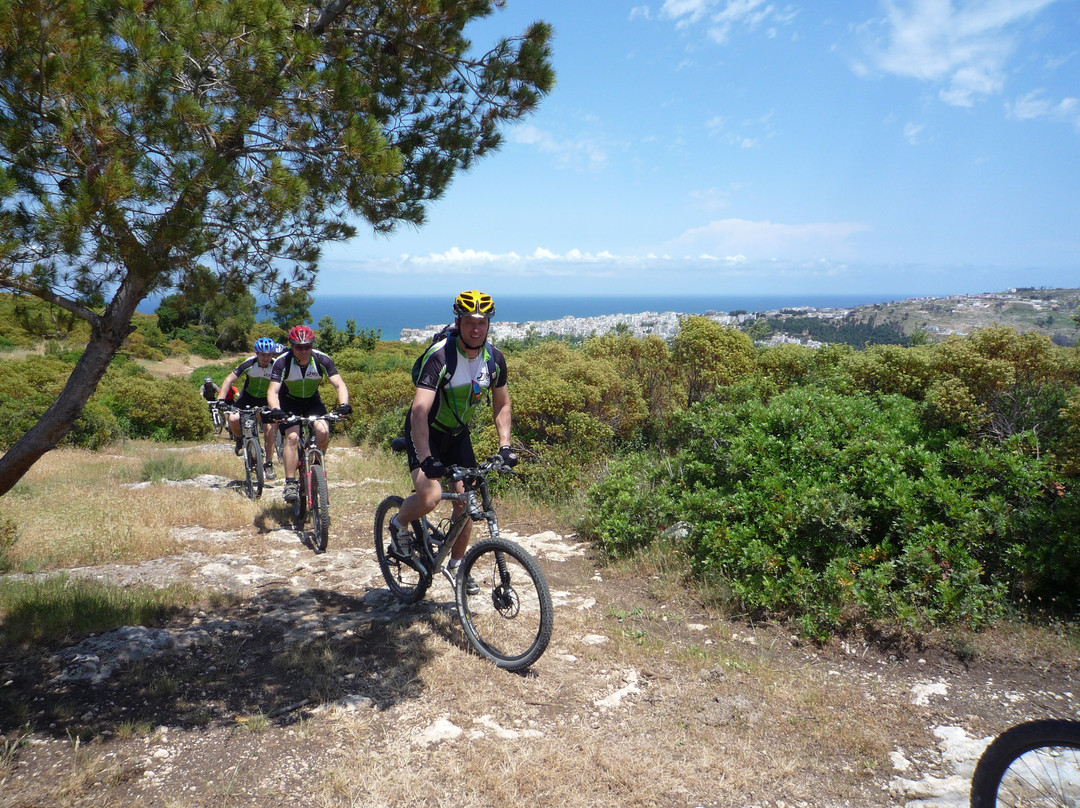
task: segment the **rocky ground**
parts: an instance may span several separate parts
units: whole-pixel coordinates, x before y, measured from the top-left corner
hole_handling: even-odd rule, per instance
[[[370,542],[371,513],[337,515],[327,553],[317,554],[286,524],[264,524],[226,534],[196,524],[175,532],[177,553],[141,565],[71,569],[71,574],[131,584],[194,584],[207,595],[198,607],[161,625],[129,627],[64,647],[19,649],[0,661],[0,687],[19,710],[0,717],[0,806],[88,805],[191,806],[497,805],[828,806],[965,806],[973,763],[991,736],[1016,721],[1049,715],[1080,715],[1076,662],[1033,648],[1003,654],[849,641],[818,647],[801,642],[782,626],[721,618],[702,608],[662,574],[605,566],[576,537],[529,531],[506,532],[539,557],[556,601],[556,632],[546,655],[524,676],[502,672],[469,652],[455,617],[449,585],[438,581],[420,604],[402,607],[384,587]]]

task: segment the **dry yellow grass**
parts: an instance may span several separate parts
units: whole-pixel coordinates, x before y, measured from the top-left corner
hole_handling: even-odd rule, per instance
[[[139,485],[142,468],[149,459],[170,452],[177,454],[194,470],[236,480],[242,471],[241,461],[228,451],[207,451],[199,447],[166,447],[158,444],[131,441],[96,453],[73,449],[59,449],[45,455],[3,500],[3,513],[17,524],[19,539],[7,555],[14,567],[43,570],[108,563],[133,563],[177,552],[178,546],[170,531],[188,525],[215,525],[219,531],[250,527],[260,510],[270,506],[265,502],[250,502],[231,489],[213,489],[160,482]]]

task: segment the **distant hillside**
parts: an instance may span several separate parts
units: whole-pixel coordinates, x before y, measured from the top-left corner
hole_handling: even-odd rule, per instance
[[[994,293],[919,298],[862,306],[851,309],[829,309],[797,308],[768,313],[769,320],[776,330],[791,334],[800,334],[822,341],[848,341],[828,338],[826,331],[857,333],[877,332],[883,335],[899,335],[905,340],[918,331],[924,331],[932,340],[954,334],[966,334],[975,329],[998,325],[1010,327],[1021,333],[1035,331],[1046,335],[1059,345],[1075,345],[1080,338],[1080,330],[1073,318],[1080,305],[1080,289],[1042,289],[1026,288]],[[819,321],[816,327],[811,319]]]

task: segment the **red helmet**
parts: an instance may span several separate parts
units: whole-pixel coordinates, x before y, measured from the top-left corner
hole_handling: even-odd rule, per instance
[[[288,339],[292,345],[309,345],[313,343],[315,338],[314,332],[308,327],[304,325],[299,325],[292,328],[288,334]]]

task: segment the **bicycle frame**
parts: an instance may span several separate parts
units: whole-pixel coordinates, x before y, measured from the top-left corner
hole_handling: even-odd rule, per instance
[[[500,456],[493,456],[474,468],[450,466],[439,501],[450,501],[460,512],[445,518],[424,516],[411,521],[408,528],[409,548],[399,546],[401,531],[391,529],[389,520],[399,513],[404,499],[396,494],[385,497],[376,509],[374,523],[375,549],[379,567],[392,594],[408,605],[419,601],[428,590],[436,570],[443,573],[452,587],[457,611],[467,641],[478,654],[507,670],[522,670],[535,663],[550,642],[553,623],[553,605],[548,584],[538,564],[524,547],[499,535],[499,526],[490,494],[488,475],[506,468]],[[471,543],[453,572],[444,563],[468,524],[474,521],[487,523],[489,534]],[[404,441],[400,439],[391,443],[396,451],[404,449]]]
[[[449,466],[447,481],[450,486],[461,480],[466,482],[466,491],[443,490],[440,501],[463,503],[463,511],[451,521],[447,531],[443,532],[425,516],[421,519],[428,558],[433,564],[435,570],[440,570],[453,586],[454,580],[452,574],[446,569],[444,562],[469,521],[487,521],[492,539],[500,537],[498,519],[493,507],[486,474],[490,470],[502,469],[502,463],[492,458],[476,468]],[[430,549],[432,543],[439,546],[438,552],[433,554]],[[423,568],[423,562],[414,557],[413,561]],[[431,573],[425,568],[420,573],[427,575]]]
[[[314,423],[319,420],[331,422],[342,420],[342,416],[332,413],[321,415],[298,416],[292,415],[279,423],[279,431],[283,433],[293,427],[299,425],[300,429],[300,438],[297,448],[297,472],[298,478],[301,482],[301,495],[307,498],[310,505],[312,495],[310,470],[313,465],[325,465],[323,461],[325,456],[324,452],[317,446]]]

